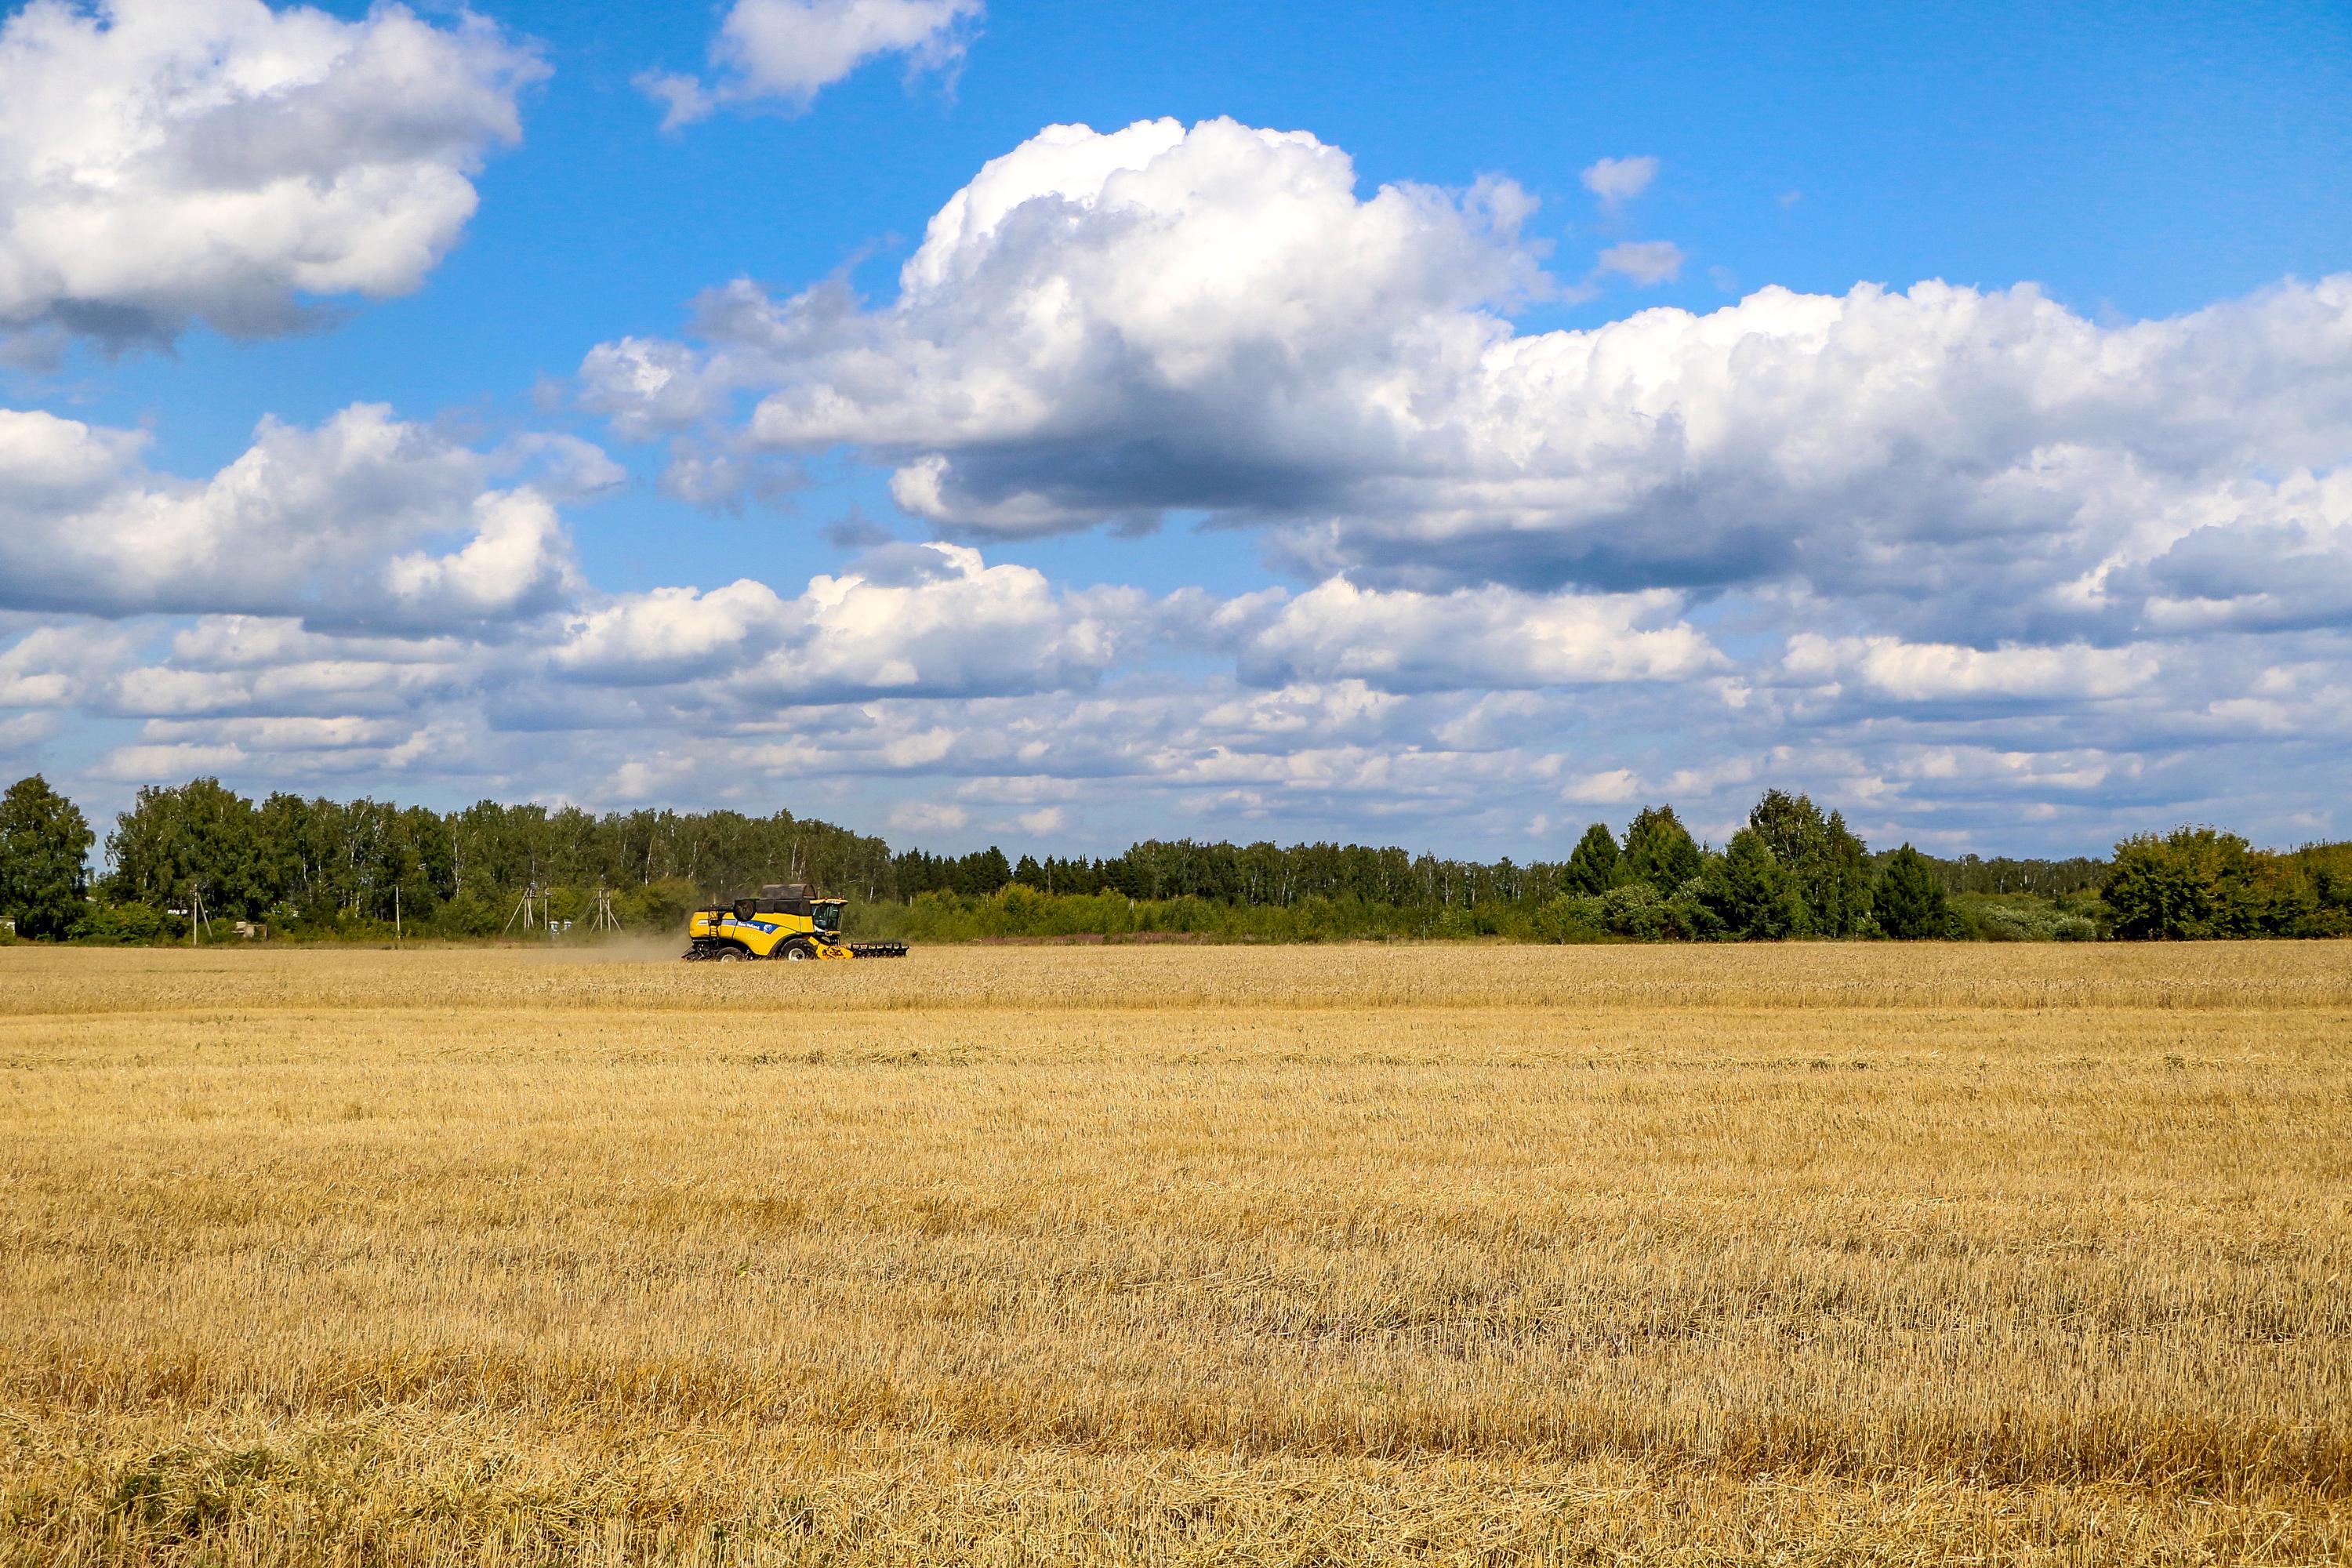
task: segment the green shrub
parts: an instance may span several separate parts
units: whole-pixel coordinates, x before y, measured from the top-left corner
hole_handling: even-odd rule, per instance
[[[1638,881],[1612,889],[1601,898],[1602,925],[1616,936],[1639,941],[1658,941],[1672,933],[1672,923],[1667,902],[1651,882]]]
[[[501,911],[491,901],[469,893],[447,900],[434,910],[427,927],[428,934],[455,938],[482,937],[497,935],[512,910]]]
[[[1526,934],[1535,940],[1553,943],[1579,943],[1606,941],[1612,936],[1606,923],[1603,899],[1590,895],[1559,895],[1533,910],[1525,921]]]
[[[176,933],[172,927],[180,923],[149,905],[136,903],[89,902],[69,930],[69,940],[91,943],[125,945],[154,943]]]
[[[2097,938],[2097,923],[2077,910],[2069,909],[2058,901],[2028,894],[1996,895],[1965,894],[1953,898],[1949,907],[1958,935],[1970,940],[2001,942],[2085,941]]]

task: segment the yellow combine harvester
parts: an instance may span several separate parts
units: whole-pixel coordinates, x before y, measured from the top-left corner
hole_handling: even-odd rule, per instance
[[[799,961],[906,956],[908,950],[903,942],[845,942],[839,932],[845,899],[817,897],[807,884],[765,886],[755,898],[738,899],[730,907],[697,910],[689,919],[688,961],[731,962],[761,959]]]

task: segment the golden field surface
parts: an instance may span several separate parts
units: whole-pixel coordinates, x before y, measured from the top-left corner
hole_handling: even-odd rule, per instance
[[[892,963],[717,966],[514,951],[0,951],[0,1562],[247,1563],[2322,1563],[2352,1560],[2352,943],[2226,945],[932,949]]]

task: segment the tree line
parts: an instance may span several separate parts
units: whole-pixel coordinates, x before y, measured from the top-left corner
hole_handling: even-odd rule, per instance
[[[1284,940],[1363,936],[1497,936],[1533,940],[1767,940],[1792,938],[2328,936],[2352,934],[2352,844],[2266,853],[2237,835],[2198,826],[2126,838],[2109,859],[1935,858],[1908,846],[1874,854],[1834,808],[1825,812],[1806,795],[1769,789],[1724,846],[1700,843],[1669,805],[1642,809],[1621,835],[1596,822],[1558,859],[1471,861],[1360,845],[1143,841],[1111,858],[931,854],[789,812],[606,813],[484,801],[457,811],[274,794],[256,803],[210,778],[142,789],[105,836],[103,873],[89,872],[97,836],[79,808],[35,775],[0,795],[0,907],[22,937],[152,942],[207,917],[264,923],[285,936],[488,935],[546,917],[578,920],[601,902],[625,928],[675,930],[693,906],[778,881],[807,881],[852,899],[860,930],[919,938],[1178,932]]]

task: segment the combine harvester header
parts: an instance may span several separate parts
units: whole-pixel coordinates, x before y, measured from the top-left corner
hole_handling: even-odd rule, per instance
[[[904,957],[908,950],[903,942],[845,942],[839,931],[846,900],[815,896],[809,884],[797,883],[764,886],[756,897],[738,899],[729,907],[697,910],[690,917],[686,961],[733,962],[764,958],[795,961]]]

